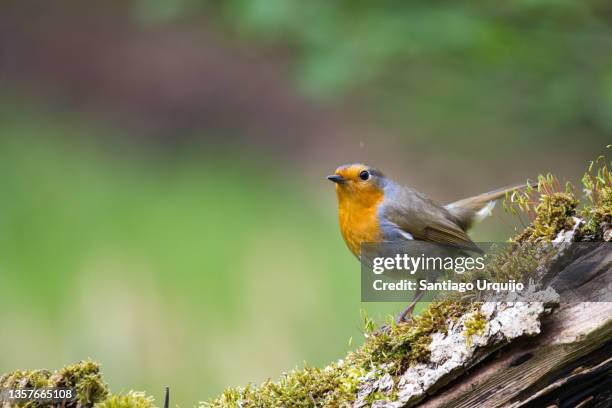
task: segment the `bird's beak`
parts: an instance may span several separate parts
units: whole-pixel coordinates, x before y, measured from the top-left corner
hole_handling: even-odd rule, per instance
[[[343,184],[347,181],[341,175],[333,174],[335,175],[331,175],[327,176],[327,179],[335,183],[339,184]]]

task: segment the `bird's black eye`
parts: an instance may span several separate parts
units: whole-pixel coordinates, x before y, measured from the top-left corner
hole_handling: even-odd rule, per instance
[[[361,180],[366,181],[370,178],[370,173],[368,171],[364,170],[359,173],[359,177]]]

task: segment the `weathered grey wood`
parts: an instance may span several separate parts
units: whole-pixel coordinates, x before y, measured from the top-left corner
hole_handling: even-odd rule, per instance
[[[608,302],[612,285],[612,254],[610,243],[597,245],[568,247],[568,253],[554,265],[556,269],[554,275],[549,275],[553,286],[561,292],[561,306],[544,319],[541,335],[521,340],[511,345],[450,384],[445,388],[434,393],[417,406],[428,407],[514,407],[580,406],[587,407],[612,406],[612,382],[611,378],[612,356],[612,303]],[[563,303],[571,299],[583,301],[572,303]],[[415,405],[405,404],[406,408]]]
[[[562,387],[566,387],[572,383],[584,381],[585,377],[592,379],[601,379],[609,374],[612,367],[612,358],[608,358],[608,359],[594,367],[574,370],[571,374],[554,382],[520,403],[514,405],[515,408],[526,407],[535,404],[539,404],[541,399],[549,396],[557,391]],[[589,396],[577,404],[577,406],[584,406],[593,398]]]
[[[584,357],[603,347],[608,349],[600,359],[604,360],[612,354],[610,343],[612,336],[612,303],[587,303],[574,305],[565,305],[550,317],[543,335],[514,345],[495,358],[477,368],[447,389],[432,397],[421,406],[426,407],[474,407],[525,406],[520,402],[549,385],[548,380]],[[602,361],[595,361],[591,364],[598,364]]]
[[[577,231],[576,227],[570,231],[563,231],[554,242],[556,253],[552,258],[545,256],[535,273],[543,283],[530,287],[530,295],[521,294],[518,299],[530,300],[521,302],[486,302],[479,308],[487,322],[484,331],[466,339],[465,333],[468,314],[449,324],[446,333],[434,333],[432,337],[430,361],[409,367],[395,384],[390,377],[376,380],[366,376],[360,385],[358,395],[353,407],[360,408],[369,406],[368,398],[377,392],[388,395],[394,386],[398,394],[396,400],[378,399],[370,405],[377,408],[444,407],[461,408],[484,407],[517,407],[580,406],[587,407],[612,406],[612,377],[610,373],[612,347],[612,243],[573,243]]]

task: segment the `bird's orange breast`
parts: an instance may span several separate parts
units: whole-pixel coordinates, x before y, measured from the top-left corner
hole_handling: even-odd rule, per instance
[[[384,192],[379,190],[363,191],[356,196],[339,188],[337,191],[338,199],[339,222],[341,233],[348,247],[352,253],[359,257],[361,249],[361,243],[368,242],[378,242],[382,241],[383,237],[378,216],[378,211],[379,205],[384,201]]]

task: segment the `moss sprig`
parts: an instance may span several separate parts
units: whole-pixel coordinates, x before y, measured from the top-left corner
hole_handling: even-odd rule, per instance
[[[533,242],[550,241],[555,238],[558,232],[573,227],[573,217],[576,213],[576,209],[579,203],[574,194],[574,188],[568,181],[563,188],[560,181],[551,174],[539,176],[536,190],[529,183],[523,191],[518,190],[507,194],[503,203],[503,209],[515,216],[522,222],[524,227],[523,231],[514,238],[514,242]],[[529,225],[525,225],[521,214],[526,215],[529,221]]]
[[[612,224],[612,171],[610,171],[611,164],[607,164],[604,156],[600,156],[595,160],[591,162],[582,179],[583,190],[586,198],[586,203],[581,213],[585,221],[583,229],[583,233],[591,238],[598,240],[602,238],[599,234],[601,233],[601,228],[605,223],[609,228]]]
[[[94,408],[156,408],[153,397],[145,395],[144,392],[130,391],[124,395],[113,395],[103,401],[96,404]]]
[[[477,335],[482,335],[487,323],[486,316],[479,310],[471,314],[469,318],[465,320],[464,325],[465,329],[464,333],[468,346],[471,346],[472,342],[472,336]]]

